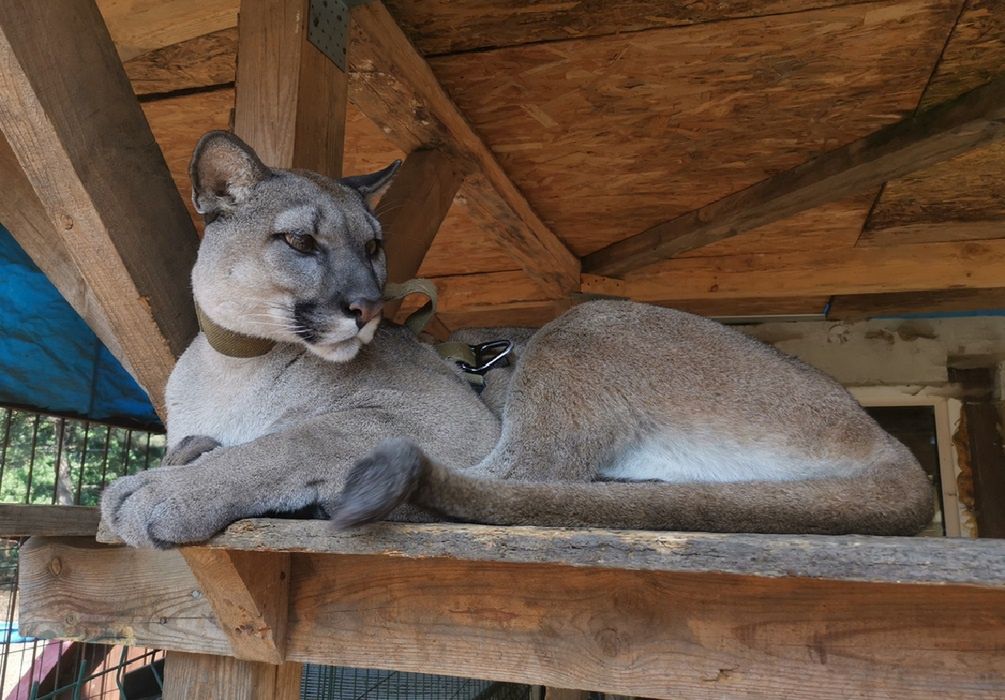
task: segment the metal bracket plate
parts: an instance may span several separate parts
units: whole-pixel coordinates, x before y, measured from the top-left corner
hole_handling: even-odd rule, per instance
[[[346,60],[348,47],[350,8],[355,5],[364,4],[365,0],[310,0],[307,37],[309,42],[317,48],[338,66],[342,71],[346,70],[347,64]]]

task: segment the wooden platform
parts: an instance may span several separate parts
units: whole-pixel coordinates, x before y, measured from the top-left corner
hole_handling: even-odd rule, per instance
[[[170,551],[145,551],[97,544],[88,538],[32,538],[21,550],[22,634],[144,645],[199,654],[262,656],[274,652],[276,662],[311,662],[441,673],[664,698],[794,697],[1001,698],[1005,688],[1005,542],[992,540],[695,534],[449,525],[385,524],[340,535],[318,521],[258,520],[238,522],[202,547]],[[263,592],[272,573],[288,587],[285,599]],[[287,602],[281,615],[253,602],[264,597]],[[250,620],[229,629],[218,620],[234,620],[233,601]],[[227,571],[245,572],[247,591]]]

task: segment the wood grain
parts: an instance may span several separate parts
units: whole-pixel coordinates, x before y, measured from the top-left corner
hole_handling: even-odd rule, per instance
[[[238,0],[172,0],[168,3],[161,0],[96,0],[121,59],[125,61],[163,47],[180,43],[198,36],[235,26],[237,21]]]
[[[491,49],[530,43],[539,43],[624,33],[749,17],[799,12],[849,3],[853,0],[768,0],[717,0],[713,2],[692,2],[657,0],[622,0],[616,3],[603,0],[582,0],[575,2],[540,2],[532,0],[425,0],[386,0],[387,7],[422,54],[431,55]]]
[[[222,655],[231,654],[230,642],[217,623],[211,606],[179,552],[105,547],[96,544],[89,538],[58,538],[32,537],[21,547],[19,556],[20,630],[27,636],[84,640]]]
[[[0,133],[0,181],[4,186],[3,195],[0,199],[0,221],[76,312],[87,324],[111,353],[122,362],[126,356],[107,313],[83,278],[66,244],[54,232],[49,216],[25,174],[5,137]]]
[[[282,664],[285,658],[290,570],[290,556],[284,553],[214,550],[189,546],[180,550],[215,613],[218,623],[230,640],[232,655],[239,659],[276,664]]]
[[[826,318],[834,320],[851,321],[883,316],[897,316],[902,315],[970,311],[993,310],[1005,308],[1005,287],[980,289],[956,289],[903,293],[834,296]]]
[[[903,0],[850,5],[804,12],[434,58],[429,61],[438,78],[542,218],[576,254],[582,255],[722,198],[897,121],[914,110],[959,9],[959,0]]]
[[[670,303],[674,298],[689,299],[776,297],[802,297],[831,294],[865,294],[952,289],[999,288],[1005,276],[1005,241],[993,240],[857,248],[842,250],[757,254],[704,258],[673,258],[625,280],[583,274],[583,292]]]
[[[408,155],[387,192],[381,199],[378,212],[384,235],[384,246],[387,259],[387,280],[393,282],[402,282],[415,277],[441,225],[452,205],[456,194],[463,181],[463,174],[450,155],[442,151],[420,150]]]
[[[229,129],[234,102],[234,88],[223,88],[209,92],[175,96],[141,104],[155,138],[160,146],[179,196],[184,203],[197,229],[201,234],[203,227],[202,216],[197,214],[194,209],[189,171],[189,165],[194,148],[199,139],[205,132],[215,129]]]
[[[355,7],[352,14],[351,47],[348,59],[353,101],[362,112],[377,124],[396,146],[408,152],[421,148],[450,149],[469,162],[472,176],[466,189],[469,210],[473,218],[495,237],[502,247],[531,278],[553,297],[560,297],[578,286],[579,262],[541,220],[486,146],[448,96],[428,66],[398,27],[380,1]]]
[[[242,0],[239,31],[239,53],[234,131],[256,150],[261,159],[269,166],[303,168],[331,177],[341,177],[347,100],[347,78],[345,73],[306,39],[307,0]]]
[[[300,700],[300,691],[302,664],[291,662],[278,666],[231,658],[171,651],[166,657],[163,699],[168,700],[280,700]]]
[[[300,661],[439,673],[567,687],[577,686],[644,697],[718,699],[785,696],[798,700],[846,697],[930,698],[936,696],[996,699],[1005,689],[1005,658],[1001,653],[1001,630],[1005,620],[1005,594],[1000,573],[992,587],[813,580],[789,575],[773,578],[716,573],[654,571],[431,558],[411,559],[392,556],[294,554],[288,646],[290,658]],[[173,574],[170,566],[186,569],[177,552],[77,548],[66,543],[33,539],[22,553],[24,604],[20,621],[24,633],[105,638],[128,631],[136,641],[171,650],[199,651],[227,644],[220,629],[207,628],[208,603],[196,601],[185,616],[159,622],[153,607],[171,613],[170,602],[191,596],[191,573]],[[585,547],[563,547],[563,553],[604,565],[610,550],[591,543]],[[859,538],[826,538],[840,542],[843,555],[854,559]],[[944,541],[950,557],[954,546],[973,542]],[[744,561],[732,551],[721,563]],[[914,563],[903,570],[922,573],[926,567]],[[170,633],[176,623],[184,634]]]
[[[838,199],[871,191],[887,181],[946,160],[977,147],[1005,138],[1005,80],[1003,76],[952,101],[890,126],[843,147],[830,151],[792,169],[762,181],[746,189],[590,254],[583,259],[583,270],[597,274],[622,275],[662,260],[773,222]]]
[[[473,561],[691,573],[719,573],[772,578],[791,576],[836,581],[970,585],[993,587],[1005,586],[1005,542],[966,540],[848,536],[807,536],[619,531],[585,528],[506,527],[466,524],[422,524],[382,523],[347,532],[334,532],[326,521],[295,521],[276,519],[255,519],[236,522],[219,535],[200,545],[208,548],[257,552],[280,551],[320,554],[377,555],[398,558],[445,558]]]
[[[232,27],[196,37],[179,43],[166,46],[125,61],[123,65],[137,95],[146,95],[196,89],[232,83],[236,80],[237,28]]]
[[[49,217],[53,235],[62,241],[118,336],[124,362],[150,396],[155,408],[163,414],[163,388],[175,360],[196,332],[196,321],[185,281],[195,257],[197,240],[188,215],[175,193],[170,176],[131,89],[97,9],[92,4],[66,1],[35,3],[24,0],[0,4],[0,127]]]
[[[100,516],[99,509],[81,506],[62,506],[15,504],[0,504],[0,538],[20,537],[37,535],[54,536],[92,536],[96,533]]]
[[[1005,169],[1005,145],[998,143],[960,156],[945,163],[921,170],[907,177],[888,182],[871,215],[862,241],[878,240],[910,242],[915,233],[924,229],[928,240],[937,240],[939,230],[962,230],[946,224],[960,221],[972,226],[974,222],[1005,222],[1005,196],[1001,174]],[[968,0],[950,37],[920,104],[924,108],[952,99],[993,79],[1005,63],[1005,0]]]

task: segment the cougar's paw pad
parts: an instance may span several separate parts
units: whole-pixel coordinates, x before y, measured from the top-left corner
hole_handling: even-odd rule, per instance
[[[407,501],[418,485],[425,461],[422,451],[415,443],[405,439],[394,439],[383,441],[371,455],[356,463],[348,475],[343,490],[332,503],[325,506],[331,521],[339,530],[383,519],[399,505]]]

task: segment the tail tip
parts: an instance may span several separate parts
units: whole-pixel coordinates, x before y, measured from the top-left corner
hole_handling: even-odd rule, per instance
[[[413,441],[402,438],[384,440],[370,455],[356,463],[349,473],[342,491],[325,509],[333,526],[340,530],[384,519],[399,505],[407,501],[417,488],[425,460],[423,452]]]

